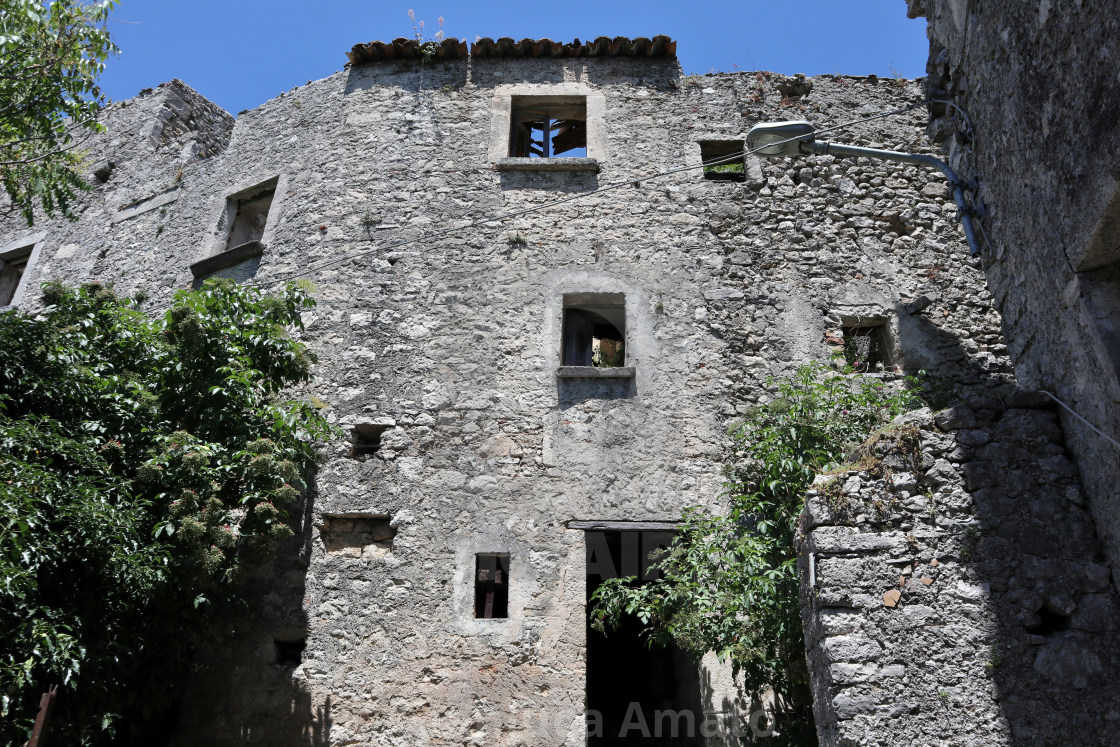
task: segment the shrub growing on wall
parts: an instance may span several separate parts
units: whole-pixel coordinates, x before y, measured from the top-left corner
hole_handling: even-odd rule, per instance
[[[817,474],[838,464],[863,441],[897,414],[918,405],[918,399],[905,389],[891,389],[876,377],[838,373],[818,363],[801,366],[791,378],[777,382],[776,397],[768,404],[753,409],[732,432],[737,447],[736,464],[729,468],[725,491],[729,513],[710,517],[697,507],[685,511],[674,545],[656,563],[663,577],[640,587],[629,578],[604,581],[593,596],[592,624],[603,632],[617,627],[624,616],[635,615],[642,622],[650,645],[674,643],[699,655],[711,650],[730,663],[747,691],[764,700],[771,697],[774,737],[764,741],[775,746],[816,744],[799,607],[794,537],[805,494]]]
[[[287,333],[301,327],[300,311],[314,304],[305,289],[294,284],[275,296],[227,282],[209,283],[198,292],[180,292],[166,315],[153,321],[110,289],[92,284],[75,290],[58,285],[44,286],[45,312],[37,319],[15,311],[0,317],[0,742],[16,744],[26,741],[41,693],[54,683],[62,687],[51,723],[51,741],[63,744],[152,743],[213,601],[235,597],[241,564],[271,552],[276,540],[291,534],[286,512],[299,498],[315,458],[314,443],[330,430],[313,406],[281,398],[283,388],[309,380],[312,355]]]

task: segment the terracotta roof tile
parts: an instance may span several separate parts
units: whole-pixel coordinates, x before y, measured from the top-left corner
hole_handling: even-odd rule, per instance
[[[583,43],[577,38],[570,43],[556,42],[549,39],[523,39],[519,41],[506,37],[497,39],[483,38],[470,45],[470,55],[477,58],[612,57],[651,57],[675,58],[676,44],[669,36],[659,35],[652,38],[602,37]],[[467,58],[467,43],[463,40],[448,38],[438,42],[421,43],[414,39],[398,38],[390,42],[375,41],[356,45],[347,54],[352,65],[383,61],[423,59],[430,49],[438,60]]]
[[[585,43],[577,39],[570,43],[555,42],[549,39],[523,39],[518,42],[506,36],[495,41],[484,37],[471,45],[471,55],[478,58],[493,57],[598,57],[613,56],[675,57],[676,43],[667,36],[660,35],[652,38],[639,37],[632,39],[625,37],[600,37]]]
[[[433,50],[435,59],[454,59],[467,57],[468,51],[466,41],[447,37],[440,42],[427,42],[423,44],[414,39],[398,38],[390,42],[372,41],[368,43],[355,45],[347,55],[352,64],[362,64],[372,62],[400,60],[413,60],[422,59],[429,50]]]

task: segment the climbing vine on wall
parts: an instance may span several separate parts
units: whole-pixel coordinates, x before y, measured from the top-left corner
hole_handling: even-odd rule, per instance
[[[288,333],[301,327],[300,311],[313,305],[307,289],[295,284],[275,296],[220,280],[194,292],[180,292],[166,315],[154,320],[104,286],[44,286],[47,308],[38,319],[16,311],[0,317],[0,742],[23,744],[36,714],[39,697],[51,684],[62,688],[51,723],[51,741],[61,744],[158,744],[165,713],[213,604],[236,597],[243,564],[270,553],[278,540],[292,534],[286,514],[299,499],[315,460],[315,441],[330,435],[328,425],[310,404],[283,400],[283,388],[309,380],[313,356]]]
[[[840,464],[864,440],[898,414],[920,404],[908,388],[887,386],[880,378],[836,371],[820,363],[801,366],[790,378],[776,382],[776,395],[768,404],[753,409],[732,432],[737,452],[734,464],[728,467],[725,494],[730,511],[715,517],[695,507],[685,511],[675,542],[657,562],[662,578],[640,586],[631,579],[613,579],[601,584],[593,598],[592,624],[608,634],[628,615],[635,615],[645,626],[644,634],[651,645],[676,644],[699,655],[711,650],[729,662],[747,690],[759,697],[774,693],[772,716],[776,733],[768,745],[816,744],[799,608],[794,536],[805,493],[818,473]]]

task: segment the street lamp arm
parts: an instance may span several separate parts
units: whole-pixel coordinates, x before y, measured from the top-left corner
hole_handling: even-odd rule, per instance
[[[980,249],[973,222],[971,208],[965,200],[963,185],[956,173],[947,163],[933,156],[839,144],[826,141],[810,140],[801,140],[799,144],[801,151],[821,155],[850,156],[862,156],[884,160],[932,167],[942,172],[948,179],[952,192],[954,201],[959,211],[961,223],[972,256],[979,254]]]

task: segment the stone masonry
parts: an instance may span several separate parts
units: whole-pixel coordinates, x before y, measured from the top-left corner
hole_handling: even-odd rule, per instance
[[[690,504],[720,511],[721,464],[732,446],[725,430],[747,408],[769,397],[766,381],[809,359],[826,359],[849,331],[875,327],[886,369],[929,370],[964,386],[1003,386],[1011,380],[1006,352],[978,262],[968,256],[942,176],[916,167],[826,156],[763,162],[747,157],[742,181],[704,179],[700,142],[738,142],[755,122],[803,117],[822,127],[883,115],[829,135],[842,142],[929,153],[922,109],[895,111],[923,101],[916,82],[840,76],[786,78],[762,72],[683,77],[672,52],[628,55],[629,40],[580,47],[582,56],[539,56],[544,46],[483,43],[475,54],[415,56],[360,63],[231,118],[177,80],[112,107],[89,158],[115,166],[78,208],[79,220],[0,226],[5,247],[35,246],[16,305],[38,309],[37,284],[46,279],[113,282],[120,293],[146,292],[145,309],[160,313],[175,292],[216,271],[267,287],[305,276],[319,288],[304,338],[319,356],[314,386],[291,395],[308,398],[354,436],[326,446],[325,464],[294,522],[299,534],[256,579],[250,610],[223,619],[179,713],[177,744],[583,745],[587,685],[585,532],[570,522],[674,521]],[[586,105],[587,157],[524,164],[505,162],[511,107],[520,96]],[[559,353],[566,298],[622,298],[614,313],[625,316],[625,367],[614,375],[565,375]],[[737,743],[751,708],[720,668],[705,659],[698,694],[711,745]],[[508,619],[476,618],[476,562],[508,556]],[[1069,462],[1055,461],[1055,487],[1038,496],[1040,517],[1081,499]],[[252,241],[230,248],[241,212],[253,209]],[[973,638],[984,652],[995,628],[980,628]],[[954,572],[970,590],[980,583],[963,568]],[[1059,452],[1031,447],[1034,457],[1059,460]],[[1078,605],[1101,585],[1076,589]],[[1087,517],[1078,537],[1093,535]]]
[[[960,403],[935,415],[927,409],[900,416],[897,430],[878,439],[869,451],[879,466],[819,478],[802,517],[799,554],[807,653],[815,690],[814,708],[822,745],[1114,745],[1120,720],[1120,694],[1110,681],[1120,665],[1120,607],[1074,466],[1061,446],[1062,435],[1051,399],[1004,383],[971,391]]]
[[[1120,441],[1120,82],[1114,62],[1120,55],[1120,20],[1115,3],[1096,0],[995,0],[908,0],[910,17],[927,17],[930,48],[926,94],[943,102],[932,107],[929,131],[959,173],[971,180],[984,215],[983,263],[996,308],[1000,311],[1015,373],[1023,385],[1052,392],[1114,441]],[[1115,573],[1120,556],[1120,449],[1063,410],[1060,416]]]

